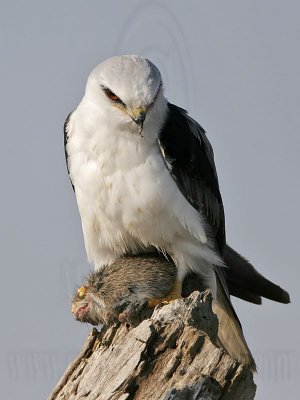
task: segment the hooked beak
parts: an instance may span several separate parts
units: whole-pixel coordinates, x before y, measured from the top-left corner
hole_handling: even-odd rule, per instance
[[[139,132],[141,135],[142,137],[143,126],[146,116],[146,109],[144,108],[136,108],[131,111],[130,114],[129,114],[132,119],[139,127]]]

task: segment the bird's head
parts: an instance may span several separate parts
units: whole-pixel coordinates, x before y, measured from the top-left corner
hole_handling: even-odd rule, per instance
[[[133,133],[141,134],[146,136],[147,131],[156,131],[163,123],[167,114],[167,101],[164,96],[162,82],[160,73],[157,67],[147,59],[140,56],[132,55],[126,55],[113,57],[99,64],[91,73],[88,79],[86,88],[85,99],[94,106],[98,108],[102,118],[104,118],[112,124]]]

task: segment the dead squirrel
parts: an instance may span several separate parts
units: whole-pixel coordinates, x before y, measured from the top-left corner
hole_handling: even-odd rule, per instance
[[[77,320],[95,325],[102,324],[109,325],[117,321],[128,322],[132,325],[136,325],[146,316],[142,313],[149,315],[149,310],[162,301],[172,299],[172,292],[176,279],[177,270],[173,262],[166,259],[163,255],[156,253],[120,258],[111,265],[89,275],[84,285],[78,289],[72,300],[72,313]],[[230,294],[256,304],[261,304],[263,297],[283,303],[289,303],[290,299],[287,292],[261,275],[250,263],[226,244],[224,251],[225,270],[226,279]],[[199,275],[191,272],[184,280],[182,288],[182,296],[186,297],[196,290],[201,291],[206,289]]]
[[[77,320],[95,325],[101,324],[110,325],[119,321],[128,323],[131,325],[136,325],[146,316],[150,309],[163,300],[171,291],[176,279],[177,270],[174,264],[161,255],[155,254],[147,254],[143,255],[126,257],[119,259],[111,265],[104,268],[99,271],[90,273],[87,278],[85,283],[77,291],[72,300],[72,313]]]

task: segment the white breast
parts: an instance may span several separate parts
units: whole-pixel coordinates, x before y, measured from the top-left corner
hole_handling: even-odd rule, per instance
[[[157,142],[125,130],[121,132],[111,131],[96,121],[85,123],[79,112],[72,115],[69,128],[69,138],[67,147],[70,176],[74,186],[81,217],[86,249],[89,260],[97,268],[110,263],[125,253],[136,253],[154,246],[173,255],[178,262],[187,264],[185,268],[193,268],[193,261],[185,262],[184,252],[196,253],[197,257],[216,258],[214,252],[209,249],[203,223],[199,214],[185,199],[180,192],[166,167]]]

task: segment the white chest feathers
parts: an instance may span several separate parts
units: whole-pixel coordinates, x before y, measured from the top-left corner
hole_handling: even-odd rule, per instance
[[[85,134],[74,125],[70,128],[67,148],[70,176],[74,186],[83,228],[86,249],[89,260],[97,268],[110,263],[125,253],[135,253],[155,247],[170,254],[179,259],[182,255],[175,253],[184,247],[188,251],[194,251],[198,254],[201,246],[202,253],[213,254],[206,245],[207,239],[203,222],[200,215],[186,200],[179,190],[166,167],[157,141],[149,141],[141,136],[126,132],[122,135],[111,132],[106,132],[104,128],[93,129],[93,134]]]

